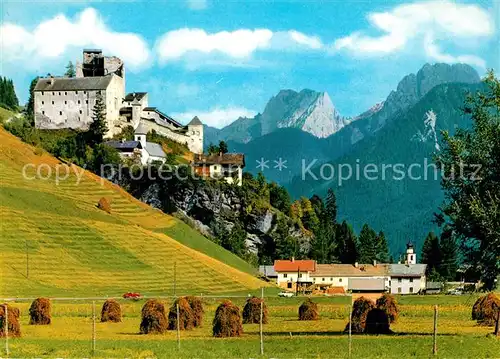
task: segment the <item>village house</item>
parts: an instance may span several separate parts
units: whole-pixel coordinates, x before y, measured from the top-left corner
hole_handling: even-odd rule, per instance
[[[232,184],[242,185],[243,177],[243,169],[245,166],[245,159],[244,154],[238,153],[218,153],[220,154],[206,155],[195,155],[192,165],[196,174],[202,177],[209,177],[215,179],[224,179],[227,183]]]
[[[105,144],[116,149],[123,158],[138,158],[143,166],[149,164],[156,162],[165,163],[167,157],[160,144],[149,142],[146,141],[147,129],[141,123],[138,128],[135,130],[134,139],[133,141],[127,141],[123,140],[119,141],[107,141]]]
[[[277,260],[274,264],[278,286],[288,290],[302,290],[314,293],[339,294],[346,293],[378,293],[409,294],[424,293],[426,286],[426,264],[416,264],[416,255],[413,250],[413,246],[410,242],[407,246],[407,261],[403,264],[389,264],[373,262],[372,264],[318,264],[313,260]]]
[[[290,290],[304,289],[308,287],[313,283],[310,274],[316,270],[316,261],[312,260],[296,260],[293,258],[290,260],[276,260],[274,263],[274,268],[277,275],[277,285],[285,289]]]

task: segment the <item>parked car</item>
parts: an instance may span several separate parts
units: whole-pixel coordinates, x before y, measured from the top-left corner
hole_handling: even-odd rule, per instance
[[[464,293],[458,288],[454,289],[450,289],[447,293],[447,294],[452,295],[461,295]]]
[[[279,297],[283,297],[290,298],[294,296],[295,295],[291,292],[283,291],[278,294]]]

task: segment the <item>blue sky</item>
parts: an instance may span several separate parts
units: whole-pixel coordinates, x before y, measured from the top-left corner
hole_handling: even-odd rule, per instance
[[[29,81],[36,75],[62,74],[68,61],[81,60],[81,48],[102,48],[107,55],[117,55],[125,61],[127,68],[127,91],[148,91],[150,104],[184,121],[196,114],[206,123],[219,127],[243,115],[249,116],[263,110],[267,101],[281,89],[310,89],[327,92],[342,115],[355,116],[385,98],[403,76],[416,71],[427,62],[470,63],[482,76],[488,67],[500,70],[499,2],[494,0],[453,2],[447,1],[406,2],[400,1],[231,1],[196,0],[107,2],[102,1],[17,1],[2,2],[0,35],[2,39],[1,75],[13,78],[19,99],[27,101]]]

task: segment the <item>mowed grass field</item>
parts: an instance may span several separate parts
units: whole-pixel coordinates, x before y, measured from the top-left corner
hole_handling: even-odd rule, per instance
[[[126,292],[139,292],[144,295],[172,295],[175,272],[177,293],[245,293],[267,285],[255,277],[255,269],[238,257],[218,246],[179,220],[152,208],[135,199],[119,187],[73,165],[68,177],[60,181],[56,180],[55,169],[62,164],[58,159],[25,144],[0,127],[0,270],[0,298],[45,296],[60,297],[120,296]],[[111,215],[99,209],[96,205],[103,196],[111,201]],[[65,170],[60,170],[60,176],[65,177]]]
[[[471,307],[477,296],[446,297],[442,296],[397,297],[400,304],[400,319],[390,327],[396,334],[376,336],[353,335],[352,358],[425,358],[432,357],[433,304],[439,303],[438,336],[438,358],[500,358],[500,340],[487,334],[494,332],[492,327],[478,327],[470,318]],[[122,300],[123,323],[96,323],[96,357],[167,358],[260,358],[259,326],[255,324],[245,324],[243,337],[226,339],[212,338],[211,325],[215,310],[222,299],[205,298],[205,314],[203,326],[194,330],[181,332],[181,349],[177,350],[176,331],[171,331],[161,335],[139,335],[140,311],[144,301],[132,302]],[[343,331],[348,321],[350,297],[314,298],[319,304],[320,320],[309,322],[297,321],[298,308],[304,298],[284,298],[270,297],[265,300],[269,308],[269,323],[264,326],[264,358],[348,358],[348,336]],[[11,357],[85,357],[91,355],[92,321],[92,304],[88,301],[83,303],[53,302],[53,323],[49,326],[28,326],[28,302],[13,304],[21,309],[23,338],[10,339]],[[245,298],[231,298],[242,309]],[[96,301],[98,316],[103,301]],[[165,300],[168,308],[174,300]]]

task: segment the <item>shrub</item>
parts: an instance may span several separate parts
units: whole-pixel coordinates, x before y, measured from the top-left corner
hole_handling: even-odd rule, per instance
[[[195,317],[191,308],[188,301],[183,297],[179,297],[181,298],[177,298],[171,307],[168,316],[168,330],[176,330],[178,324],[180,330],[189,330],[194,328]],[[179,307],[179,325],[177,322],[177,304]]]
[[[247,300],[245,305],[243,309],[243,324],[256,324],[260,323],[261,305],[262,302],[263,312],[262,323],[267,325],[268,321],[268,309],[263,299],[253,296]]]
[[[163,304],[159,301],[154,299],[149,299],[144,305],[142,309],[142,319],[140,325],[140,334],[151,334],[164,333],[167,328],[167,320],[165,312],[165,308]]]
[[[369,311],[366,318],[366,322],[365,326],[364,333],[371,334],[391,334],[390,326],[389,317],[386,312],[382,309],[375,308]]]
[[[111,213],[111,206],[110,202],[107,198],[103,197],[99,200],[99,201],[97,205],[98,208],[108,213]]]
[[[387,315],[389,319],[390,323],[394,323],[397,319],[398,317],[399,311],[396,300],[395,299],[393,295],[389,294],[384,294],[383,296],[377,299],[376,303],[376,307],[379,309],[383,310]]]
[[[51,323],[51,303],[49,299],[45,298],[36,298],[32,303],[29,310],[30,318],[29,325],[47,325]]]
[[[213,337],[236,337],[240,336],[243,332],[242,322],[241,320],[240,311],[238,307],[234,305],[231,301],[227,300],[220,304],[217,309],[215,315],[213,322]]]
[[[2,304],[4,305],[0,305],[0,337],[5,337],[5,331],[4,333],[5,323],[5,307],[7,307],[8,317],[8,333],[9,337],[21,337],[21,330],[19,321],[20,313],[19,309],[6,304]]]
[[[472,313],[472,319],[477,321],[479,325],[490,326],[495,325],[497,317],[498,310],[500,310],[500,299],[493,294],[494,293],[489,293],[488,295],[481,297],[477,300],[473,306]]]
[[[307,300],[303,302],[301,306],[299,308],[299,320],[307,321],[310,320],[318,320],[319,318],[319,314],[318,307],[317,303],[314,303],[309,297]]]
[[[116,300],[112,299],[109,299],[104,302],[101,312],[101,322],[121,322],[122,320],[121,306],[120,305]]]
[[[375,309],[375,303],[371,300],[364,297],[360,297],[354,301],[352,310],[351,321],[351,333],[363,333],[366,325],[366,319],[369,312],[373,309]],[[349,329],[349,322],[345,329],[346,333]]]
[[[202,301],[199,297],[191,296],[187,296],[186,299],[188,302],[192,310],[194,318],[193,325],[194,323],[194,327],[199,327],[202,325],[204,314],[203,302]]]

